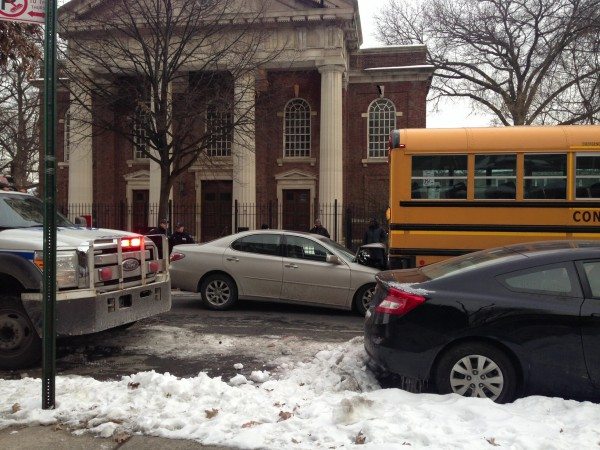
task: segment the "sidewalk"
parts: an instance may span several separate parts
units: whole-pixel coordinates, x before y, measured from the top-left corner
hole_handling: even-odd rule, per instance
[[[40,426],[30,427],[13,427],[0,430],[0,449],[55,450],[109,450],[116,449],[139,450],[157,449],[180,450],[227,450],[227,447],[205,446],[190,440],[176,440],[144,436],[132,436],[124,442],[118,443],[112,438],[102,438],[87,434],[78,437],[67,430],[59,429],[54,425],[44,427]]]

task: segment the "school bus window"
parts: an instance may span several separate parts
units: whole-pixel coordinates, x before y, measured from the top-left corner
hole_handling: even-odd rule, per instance
[[[412,156],[412,174],[411,183],[412,199],[467,199],[467,155],[428,155],[426,156]]]
[[[505,155],[475,155],[475,199],[516,199],[516,154],[507,154]]]
[[[566,199],[567,159],[566,154],[524,154],[524,199]]]
[[[600,156],[583,154],[576,156],[576,198],[600,198]]]

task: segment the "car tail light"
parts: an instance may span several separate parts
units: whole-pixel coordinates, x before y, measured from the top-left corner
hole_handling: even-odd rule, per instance
[[[375,312],[382,314],[386,314],[398,316],[401,316],[406,314],[426,301],[425,297],[418,295],[409,293],[395,288],[390,288],[384,300],[375,308]]]
[[[181,253],[177,252],[173,252],[170,256],[170,262],[172,262],[180,260],[186,257],[185,256],[185,255]]]

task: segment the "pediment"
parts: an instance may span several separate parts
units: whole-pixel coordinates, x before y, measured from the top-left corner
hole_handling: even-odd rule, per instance
[[[275,179],[278,181],[289,180],[297,181],[302,180],[315,180],[317,179],[316,175],[298,170],[291,170],[275,175]]]
[[[145,181],[150,179],[150,172],[147,170],[140,170],[135,172],[129,173],[124,175],[124,179],[128,182],[135,181]]]

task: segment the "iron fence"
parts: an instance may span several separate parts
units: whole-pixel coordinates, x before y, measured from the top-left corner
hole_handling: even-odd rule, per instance
[[[343,204],[337,201],[330,203],[314,203],[307,209],[286,207],[280,202],[269,202],[248,204],[235,201],[231,206],[227,205],[203,209],[195,204],[170,204],[168,216],[172,228],[178,223],[183,224],[189,233],[202,242],[230,234],[235,231],[263,228],[278,229],[287,229],[297,231],[309,231],[317,217],[330,234],[331,238],[354,250],[361,244],[370,219],[374,218],[385,228],[387,223],[385,215],[387,206],[371,204]],[[123,201],[115,203],[72,204],[58,205],[58,211],[72,221],[83,223],[93,227],[125,230],[143,234],[158,224],[158,204],[132,204]]]

